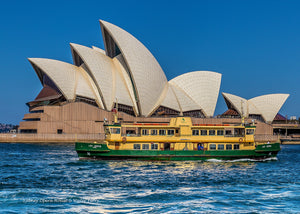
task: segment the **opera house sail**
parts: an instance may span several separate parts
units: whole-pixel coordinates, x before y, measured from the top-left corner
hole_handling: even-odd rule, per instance
[[[255,118],[261,120],[261,121],[271,123],[274,119],[278,112],[289,96],[289,94],[272,94],[259,96],[251,99],[247,100],[238,96],[226,93],[222,93],[223,96],[229,109],[236,111],[240,116]]]
[[[169,122],[171,117],[180,115],[193,117],[195,121],[207,122],[204,120],[212,120],[214,115],[219,93],[222,74],[210,71],[195,71],[183,74],[172,79],[168,80],[158,61],[142,43],[129,33],[117,26],[100,19],[100,23],[105,50],[94,46],[88,47],[78,44],[70,43],[73,60],[73,64],[51,59],[31,58],[29,60],[43,87],[35,100],[27,103],[30,112],[24,116],[19,128],[21,133],[70,134],[96,134],[103,133],[102,123],[105,119],[112,122],[113,118],[111,111],[117,107],[120,120],[130,122]],[[248,103],[249,114],[261,115],[265,122],[271,122],[285,101],[288,95],[284,94],[278,95],[269,95],[248,100],[231,95],[222,93],[229,108],[241,115],[240,102]],[[272,110],[268,109],[271,104],[273,106]],[[270,102],[265,102],[266,98]]]

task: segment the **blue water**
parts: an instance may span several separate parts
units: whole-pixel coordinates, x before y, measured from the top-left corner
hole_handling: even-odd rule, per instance
[[[73,145],[41,144],[0,144],[0,213],[142,213],[277,213],[300,213],[300,145],[283,145],[277,160],[271,160],[259,162],[251,161],[221,162],[217,161],[181,162],[145,162],[123,161],[79,161]]]

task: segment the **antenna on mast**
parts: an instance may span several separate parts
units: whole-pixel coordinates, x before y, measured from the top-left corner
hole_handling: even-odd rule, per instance
[[[113,109],[112,112],[113,110],[114,119],[114,123],[118,123],[118,101],[116,97],[115,109],[114,107]]]
[[[243,102],[245,101],[241,100],[241,115],[242,113],[241,118],[242,125],[245,124],[245,119],[243,107]]]
[[[183,117],[183,113],[181,108],[180,111],[179,116],[182,117]]]

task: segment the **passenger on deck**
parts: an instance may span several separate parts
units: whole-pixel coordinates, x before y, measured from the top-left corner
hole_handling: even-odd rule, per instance
[[[198,150],[203,150],[204,149],[203,145],[199,143],[198,146]]]

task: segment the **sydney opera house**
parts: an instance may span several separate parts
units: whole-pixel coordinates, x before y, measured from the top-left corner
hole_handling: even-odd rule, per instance
[[[73,64],[50,59],[34,58],[29,58],[30,63],[38,76],[43,88],[34,100],[27,103],[30,112],[24,116],[19,128],[21,133],[73,134],[90,134],[103,132],[102,124],[105,117],[108,121],[113,121],[112,109],[117,108],[120,121],[133,122],[165,122],[178,115],[191,116],[194,122],[203,123],[239,123],[244,116],[254,119],[260,124],[267,124],[272,122],[289,95],[285,94],[273,94],[257,97],[249,100],[227,93],[222,93],[229,110],[215,118],[214,113],[219,93],[222,74],[209,71],[195,71],[183,74],[170,80],[167,79],[163,70],[155,58],[145,46],[133,36],[124,30],[110,23],[100,20],[100,24],[105,47],[105,51],[97,47],[88,47],[77,44],[70,43],[73,60]]]

